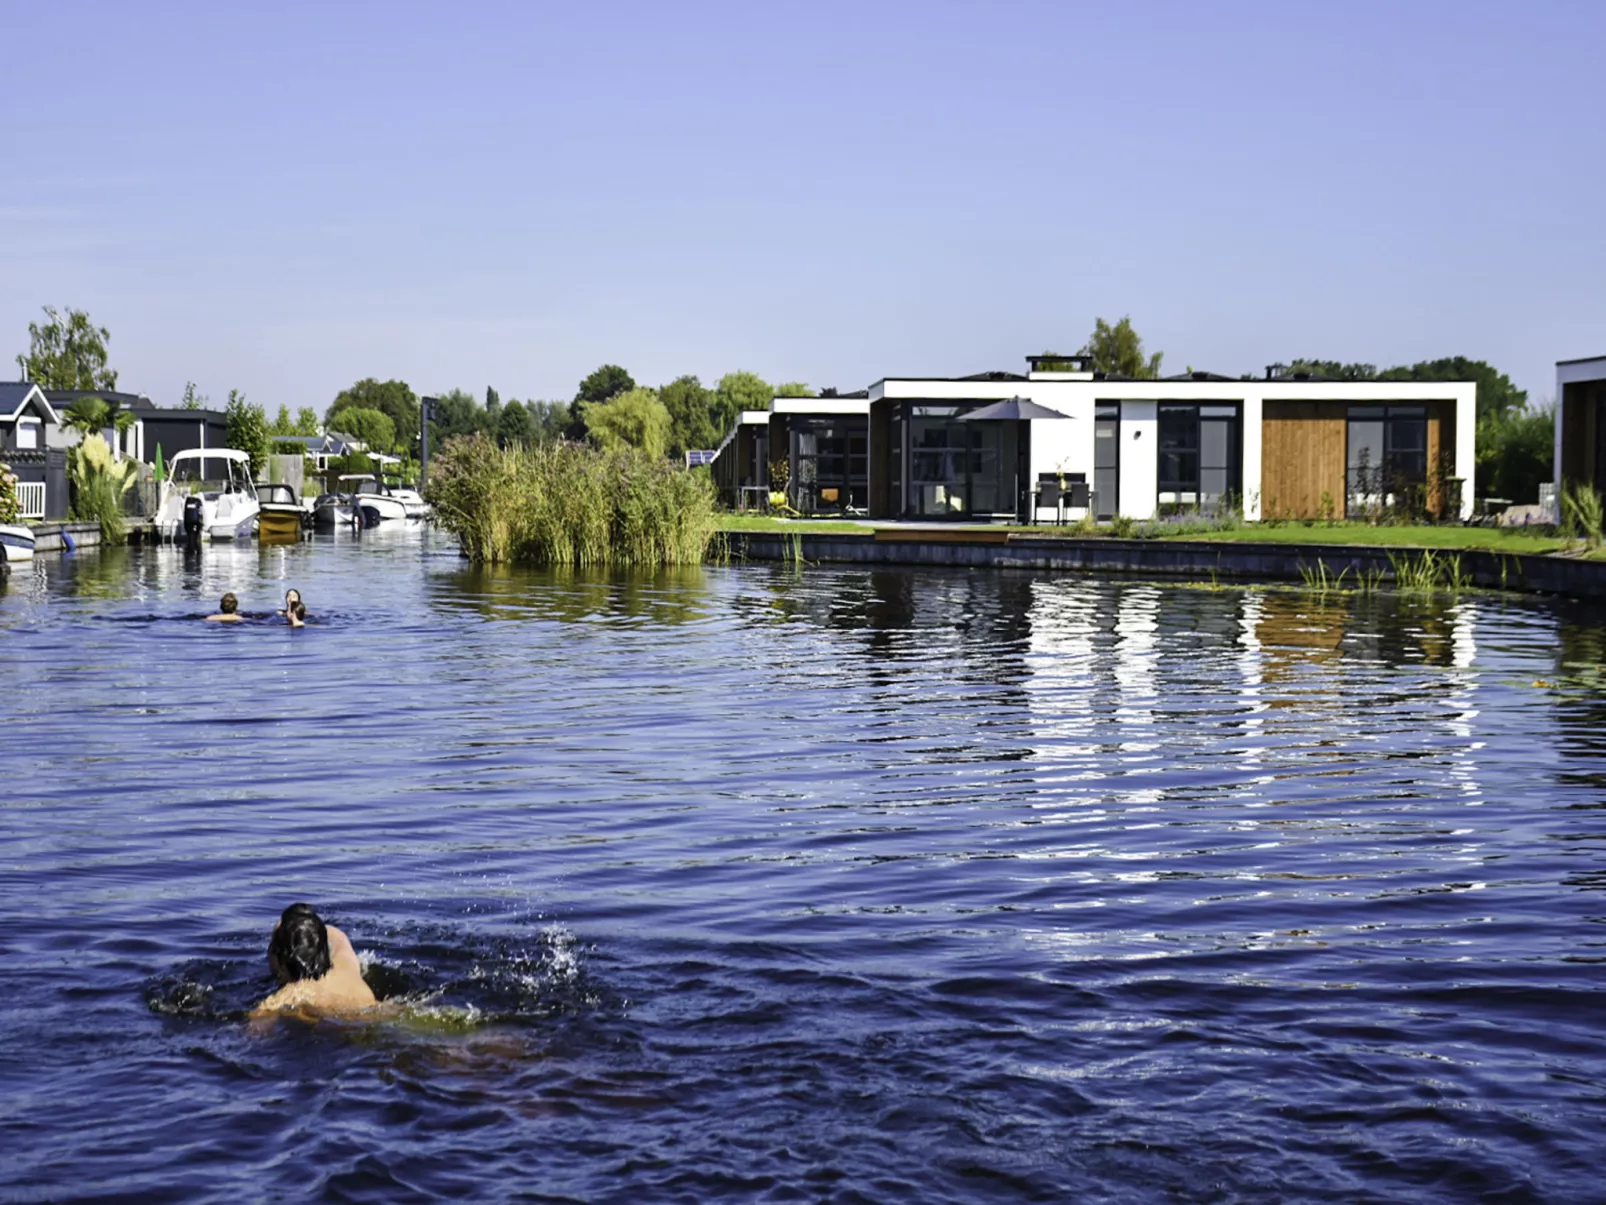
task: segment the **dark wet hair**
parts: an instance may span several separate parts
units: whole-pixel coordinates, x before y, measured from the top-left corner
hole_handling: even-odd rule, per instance
[[[301,601],[301,595],[298,589],[291,587],[286,590],[285,599],[287,607],[294,601],[297,602]],[[291,595],[294,595],[294,600],[291,599]]]
[[[269,942],[269,962],[276,976],[285,982],[320,978],[330,970],[332,965],[326,925],[309,904],[298,902],[285,909]]]
[[[290,612],[299,620],[304,621],[306,616],[306,609],[303,603],[298,599],[290,605]]]
[[[236,613],[238,606],[238,601],[234,593],[228,592],[222,596],[220,607],[223,614],[231,614]]]

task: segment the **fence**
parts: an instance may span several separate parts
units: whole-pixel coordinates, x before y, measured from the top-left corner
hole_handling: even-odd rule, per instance
[[[20,482],[15,486],[20,510],[20,517],[24,519],[44,519],[46,506],[46,485],[42,482]]]

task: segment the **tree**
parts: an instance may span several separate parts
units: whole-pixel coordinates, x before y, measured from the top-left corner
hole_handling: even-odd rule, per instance
[[[525,404],[529,415],[535,443],[548,444],[564,438],[564,434],[572,419],[571,405],[564,401],[543,401],[531,400]]]
[[[805,383],[797,382],[789,382],[776,386],[775,397],[790,397],[799,398],[816,396],[814,391]]]
[[[1517,388],[1506,375],[1484,361],[1455,356],[1389,369],[1378,377],[1384,380],[1471,380],[1477,384],[1476,411],[1479,421],[1489,418],[1503,418],[1523,409],[1527,402],[1527,392]]]
[[[337,416],[340,432],[367,445],[370,451],[389,453],[395,444],[395,427],[389,415],[382,411],[364,407],[353,407],[339,411]]]
[[[136,416],[130,411],[123,410],[119,404],[95,396],[76,398],[66,408],[62,416],[62,425],[81,434],[85,439],[113,427],[120,434],[127,431],[136,422]]]
[[[380,382],[373,378],[365,378],[339,394],[329,408],[324,419],[331,429],[348,430],[344,421],[335,418],[342,410],[359,409],[376,410],[388,416],[392,424],[392,437],[386,446],[392,446],[398,437],[410,447],[413,436],[420,430],[420,407],[417,397],[407,384],[398,380]]]
[[[204,409],[209,399],[206,395],[199,394],[195,383],[187,381],[183,393],[179,408],[186,410],[195,410]]]
[[[320,426],[316,411],[310,407],[301,407],[297,411],[294,429],[294,434],[300,436],[317,436],[320,432]]]
[[[1097,317],[1094,330],[1080,354],[1089,358],[1092,371],[1131,377],[1138,379],[1153,379],[1159,376],[1163,353],[1158,351],[1147,357],[1141,338],[1132,326],[1130,316],[1124,316],[1113,325]]]
[[[430,426],[432,451],[443,449],[448,440],[487,430],[487,412],[471,394],[464,390],[455,388],[441,394],[436,400]]]
[[[588,432],[586,409],[589,405],[606,401],[635,388],[635,381],[622,366],[607,363],[592,372],[580,384],[570,408],[570,420],[563,434],[571,440],[584,440]]]
[[[46,324],[29,323],[30,348],[27,354],[16,356],[22,378],[48,390],[115,390],[118,373],[107,367],[107,328],[93,326],[86,312],[69,308],[64,319],[55,308],[45,305]]]
[[[496,438],[499,445],[504,448],[525,445],[531,442],[533,432],[528,413],[523,405],[516,400],[511,400],[501,407],[497,425]]]
[[[721,435],[715,428],[712,415],[715,393],[702,386],[696,375],[684,375],[659,389],[659,397],[671,417],[668,453],[679,458],[687,449],[704,449],[716,447]]]
[[[1334,360],[1322,360],[1298,358],[1291,363],[1288,370],[1290,374],[1309,374],[1315,377],[1324,377],[1347,381],[1369,381],[1377,379],[1378,374],[1375,365],[1364,363],[1344,363]]]
[[[634,388],[605,401],[591,403],[585,408],[586,420],[591,437],[605,450],[627,446],[639,449],[654,457],[664,457],[667,447],[671,424],[669,412],[651,388]]]
[[[1522,406],[1506,411],[1492,412],[1478,424],[1475,487],[1477,495],[1508,498],[1518,503],[1537,502],[1540,484],[1554,479],[1555,411],[1548,405],[1532,409]]]
[[[733,427],[742,410],[767,410],[775,395],[773,388],[756,374],[744,370],[724,375],[717,386],[711,416],[714,427],[720,438]]]
[[[294,421],[292,420],[288,406],[282,403],[269,427],[269,433],[274,436],[291,436],[296,433]]]
[[[268,424],[262,407],[248,402],[244,394],[239,390],[231,389],[225,411],[228,447],[250,454],[252,473],[259,476],[265,467],[268,453]]]
[[[500,399],[499,392],[493,387],[487,386],[485,404],[488,410],[492,408],[500,405]]]

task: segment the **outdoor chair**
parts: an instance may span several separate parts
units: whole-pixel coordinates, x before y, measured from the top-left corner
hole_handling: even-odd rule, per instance
[[[1060,508],[1062,493],[1057,480],[1051,481],[1040,481],[1037,488],[1033,518],[1035,523],[1038,517],[1036,512],[1045,509],[1053,510],[1055,514],[1054,522],[1059,522],[1061,518]]]

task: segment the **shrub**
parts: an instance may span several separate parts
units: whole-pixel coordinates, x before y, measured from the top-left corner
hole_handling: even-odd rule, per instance
[[[20,517],[20,506],[16,489],[18,479],[10,470],[9,465],[0,462],[0,524],[13,524],[18,522]]]
[[[116,461],[103,435],[88,435],[70,452],[69,473],[73,495],[71,517],[84,521],[94,520],[100,524],[102,543],[119,544],[126,539],[126,524],[123,517],[122,502],[138,471],[138,463],[130,459]]]
[[[432,466],[427,492],[439,522],[458,537],[465,556],[482,563],[518,562],[547,566],[658,566],[701,562],[715,527],[715,495],[708,479],[632,448],[601,450],[573,444],[501,448],[482,434],[452,439]]]

